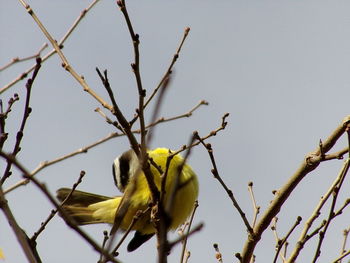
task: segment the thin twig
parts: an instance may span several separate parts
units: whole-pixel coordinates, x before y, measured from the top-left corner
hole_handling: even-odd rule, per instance
[[[0,149],[1,151],[5,142],[8,138],[8,133],[6,133],[5,124],[6,124],[6,120],[8,116],[12,109],[12,107],[16,101],[19,101],[19,97],[17,93],[16,93],[8,100],[8,104],[6,110],[4,110],[3,103],[3,102],[0,98]]]
[[[149,128],[159,124],[180,119],[183,118],[187,118],[192,116],[193,112],[199,108],[199,107],[203,105],[207,105],[209,104],[207,101],[203,100],[201,100],[198,104],[187,112],[183,114],[172,117],[167,118],[163,117],[160,118],[152,122],[145,127],[146,129],[150,129]],[[139,130],[137,130],[138,132],[139,134]],[[137,131],[132,131],[135,132]]]
[[[169,77],[172,71],[172,69],[179,56],[180,52],[185,41],[189,33],[190,29],[189,27],[186,27],[182,38],[178,47],[175,54],[174,53],[173,58],[168,68],[163,76],[157,86],[152,93],[145,103],[144,108],[145,109],[152,100],[159,90],[163,85],[163,84]],[[130,123],[132,124],[137,120],[138,116],[137,114],[132,121],[131,119]]]
[[[341,260],[350,255],[350,250],[349,250],[345,252],[340,256],[331,263],[340,263],[341,261]]]
[[[17,63],[22,62],[29,60],[31,60],[35,58],[41,57],[41,53],[42,53],[44,49],[48,47],[48,45],[49,44],[45,43],[40,48],[38,52],[33,55],[22,58],[16,57],[12,59],[9,63],[1,67],[0,68],[0,72],[4,70]]]
[[[103,233],[104,236],[102,244],[102,249],[105,249],[106,244],[109,238],[108,231],[106,230],[104,230]],[[100,257],[98,263],[104,262],[103,261],[103,255],[101,252]]]
[[[86,241],[93,247],[96,251],[101,253],[112,262],[117,263],[119,262],[111,255],[107,251],[103,249],[86,233],[79,227],[77,225],[74,221],[60,205],[55,199],[49,192],[44,184],[40,183],[36,178],[30,175],[26,168],[16,160],[16,158],[10,155],[0,151],[0,156],[7,160],[11,162],[22,172],[24,177],[32,181],[35,186],[44,194],[53,206],[57,209],[61,216],[69,227],[70,227],[75,231]]]
[[[253,182],[249,182],[248,185],[248,191],[249,191],[253,206],[254,213],[253,217],[252,228],[254,228],[256,223],[257,217],[260,211],[260,206],[257,206],[253,190]]]
[[[25,102],[24,111],[21,124],[16,136],[16,140],[11,154],[12,156],[16,156],[20,150],[20,146],[24,133],[24,129],[32,109],[30,107],[30,98],[31,94],[32,86],[41,67],[41,59],[37,57],[36,62],[36,66],[31,78],[27,80],[26,87],[26,97]],[[12,164],[12,163],[8,161],[3,175],[0,181],[0,186],[1,184],[2,186],[6,179],[10,176],[10,172]]]
[[[278,214],[281,208],[290,195],[301,181],[305,178],[305,176],[318,167],[318,166],[323,160],[320,155],[320,150],[318,146],[315,151],[307,155],[305,159],[300,166],[293,176],[291,176],[284,186],[279,190],[270,204],[270,206],[265,211],[261,218],[254,229],[254,235],[249,235],[244,245],[243,250],[241,256],[241,261],[244,263],[249,263],[254,251],[257,244],[261,239],[263,232],[267,229],[270,224],[272,219]],[[338,140],[345,132],[346,128],[350,121],[350,116],[347,116],[328,138],[322,142],[322,148],[323,154],[327,154],[329,150],[333,147]]]
[[[289,231],[288,232],[284,238],[280,239],[278,239],[277,243],[275,256],[273,262],[273,263],[277,262],[278,255],[280,254],[280,251],[284,245],[287,241],[289,237],[295,229],[300,223],[302,220],[303,219],[299,216],[298,216],[296,221]],[[284,256],[285,258],[286,251],[284,251],[283,255],[281,255],[285,260]]]
[[[124,233],[121,239],[120,239],[118,243],[115,247],[112,252],[113,255],[116,255],[117,251],[124,241],[128,235],[130,233],[137,222],[139,220],[147,213],[150,211],[150,207],[149,207],[143,211],[142,210],[138,210],[133,217],[131,222],[128,228]]]
[[[171,242],[169,242],[169,249],[173,248],[177,244],[182,242],[184,238],[187,238],[195,233],[199,231],[203,228],[204,224],[202,223],[199,224],[193,228],[184,236],[182,236],[178,238]]]
[[[122,134],[116,133],[110,133],[110,134],[103,138],[87,146],[85,146],[75,151],[57,158],[50,161],[45,161],[40,163],[30,174],[30,176],[34,176],[35,175],[45,168],[62,161],[72,157],[79,154],[86,153],[92,148],[93,148],[113,138],[114,138],[118,137],[123,135]],[[28,184],[30,180],[28,179],[23,179],[18,182],[12,186],[6,189],[4,192],[6,194],[12,191],[21,186]]]
[[[218,170],[213,152],[213,150],[211,144],[207,143],[204,142],[197,133],[197,138],[200,142],[206,149],[209,155],[213,168],[211,171],[215,179],[217,179],[221,185],[224,189],[231,200],[235,208],[236,208],[240,215],[249,233],[253,233],[253,229],[249,222],[248,221],[246,216],[236,200],[231,189],[229,189],[221,177]]]
[[[38,237],[45,229],[47,225],[56,214],[57,214],[58,210],[59,209],[53,209],[47,218],[44,222],[42,222],[40,227],[33,235],[30,240],[32,241],[30,242],[35,242]],[[85,174],[85,171],[81,171],[78,179],[76,183],[75,182],[70,192],[62,202],[60,205],[61,205],[61,207],[65,204],[67,200],[69,200],[74,191],[81,182]]]
[[[349,235],[350,229],[350,227],[346,229],[344,229],[343,233],[344,237],[343,242],[341,249],[340,255],[342,255],[346,252],[346,248],[347,240]],[[339,263],[341,263],[341,260],[339,260]]]
[[[198,202],[198,200],[196,200],[191,216],[187,227],[187,232],[182,243],[182,250],[180,259],[180,263],[184,262],[184,258],[186,250],[187,240],[187,238],[189,234],[193,221],[195,213],[199,205]]]
[[[61,49],[65,46],[63,46],[64,43],[73,32],[78,25],[85,16],[100,0],[93,0],[89,5],[87,8],[83,9],[83,10],[66,33],[61,39],[62,40],[58,41],[58,45]],[[28,74],[34,70],[35,66],[35,64],[28,69],[24,72],[22,73],[9,83],[2,88],[0,90],[0,94],[1,94],[20,81],[27,77]],[[56,54],[56,50],[52,49],[49,53],[42,57],[42,63],[43,63],[53,55]]]
[[[29,263],[35,263],[39,262],[36,258],[33,250],[31,246],[30,242],[25,233],[18,224],[9,206],[8,207],[8,202],[6,198],[2,189],[2,187],[0,184],[0,208],[3,212],[16,237],[27,259]],[[0,152],[0,156],[4,157],[2,152]]]
[[[72,75],[74,79],[76,79],[78,82],[83,88],[83,90],[87,92],[93,97],[104,107],[108,109],[112,112],[113,109],[111,105],[110,105],[106,102],[93,90],[92,90],[86,82],[84,78],[76,72],[70,64],[65,56],[62,51],[61,48],[56,41],[47,30],[36,15],[32,8],[23,0],[19,0],[26,10],[31,16],[38,26],[42,32],[50,42],[60,58],[62,62],[62,67]]]
[[[347,147],[337,152],[325,155],[324,160],[324,161],[337,159],[339,160],[345,158],[343,157],[347,152],[348,154],[349,148]]]
[[[315,254],[314,258],[313,263],[316,262],[319,257],[321,253],[321,247],[329,226],[331,222],[336,216],[337,215],[341,214],[342,210],[346,207],[348,202],[345,202],[345,203],[340,210],[338,210],[339,214],[334,212],[336,203],[339,195],[340,190],[344,181],[348,170],[346,170],[343,175],[339,182],[332,192],[333,196],[331,207],[330,207],[327,221],[323,229],[319,234],[319,240]],[[349,138],[349,143],[350,141],[350,136],[348,136]],[[347,159],[350,160],[350,158]]]
[[[117,3],[120,8],[120,10],[124,16],[130,35],[132,41],[134,52],[134,61],[131,65],[133,71],[135,76],[139,98],[139,103],[138,112],[141,134],[141,163],[143,166],[147,164],[146,153],[146,133],[144,115],[144,99],[146,95],[146,90],[143,89],[140,71],[140,60],[139,45],[140,43],[138,34],[136,34],[133,27],[126,7],[125,0],[118,0]],[[153,192],[152,195],[156,195]],[[154,188],[150,190],[155,190]]]
[[[153,175],[150,170],[148,162],[148,157],[146,153],[146,149],[139,149],[139,144],[136,139],[131,129],[130,123],[128,122],[119,108],[114,97],[114,95],[107,76],[107,71],[105,70],[103,76],[97,67],[96,69],[101,80],[110,97],[113,107],[112,113],[117,119],[123,131],[128,138],[131,147],[137,156],[138,156],[149,187],[151,191],[154,204],[158,200],[159,194],[158,188],[156,186],[153,179]],[[141,136],[146,133],[142,131],[146,127],[140,127]]]
[[[313,223],[320,214],[320,211],[334,190],[339,184],[340,183],[347,172],[349,168],[350,163],[350,159],[347,159],[344,163],[342,168],[339,174],[331,186],[323,196],[310,217],[306,222],[303,230],[300,236],[296,246],[289,258],[287,262],[294,262],[299,254],[305,243],[308,239],[307,234]]]

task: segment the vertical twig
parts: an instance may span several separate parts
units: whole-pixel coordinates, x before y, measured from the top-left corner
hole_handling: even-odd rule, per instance
[[[33,83],[41,67],[41,58],[37,58],[36,61],[36,66],[31,78],[27,80],[26,87],[26,97],[25,102],[24,111],[21,124],[16,136],[16,141],[11,154],[12,156],[16,156],[20,150],[20,145],[23,137],[24,131],[25,126],[28,118],[31,112],[31,109],[29,105],[30,101],[30,97]],[[8,161],[3,175],[0,181],[1,186],[10,175],[10,171],[11,169],[12,163]]]

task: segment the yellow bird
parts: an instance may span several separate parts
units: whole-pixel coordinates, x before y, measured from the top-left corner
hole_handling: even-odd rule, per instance
[[[124,196],[128,196],[128,203],[127,210],[120,224],[119,229],[124,230],[128,229],[136,212],[140,210],[144,211],[148,208],[152,198],[152,194],[150,190],[146,179],[141,169],[139,159],[132,149],[116,158],[113,164],[113,172],[115,183]],[[198,180],[196,175],[190,166],[185,163],[179,175],[179,169],[185,160],[178,154],[173,157],[170,163],[166,179],[164,201],[163,206],[167,204],[176,184],[178,186],[173,197],[173,202],[168,215],[170,219],[169,230],[174,230],[180,226],[189,216],[194,208],[194,204],[198,196]],[[65,203],[62,208],[80,225],[102,223],[106,223],[113,224],[117,212],[120,206],[123,196],[109,197],[75,190],[72,195]],[[155,232],[154,224],[151,221],[151,212],[147,211],[135,224],[132,229],[136,231],[134,236],[128,245],[127,250],[132,252],[153,236]],[[165,148],[158,148],[147,152],[149,157],[164,172],[166,168],[167,159],[171,151]],[[161,184],[161,175],[159,171],[154,165],[150,163],[150,169],[153,175],[155,184],[160,192]],[[71,190],[67,188],[62,188],[57,191],[57,197],[61,202],[67,197]]]

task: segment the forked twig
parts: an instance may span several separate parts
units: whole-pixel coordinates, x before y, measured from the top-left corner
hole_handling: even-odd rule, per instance
[[[92,90],[86,82],[84,78],[76,72],[70,64],[65,56],[62,51],[61,48],[44,26],[36,15],[32,8],[23,0],[19,0],[26,10],[31,16],[34,20],[40,29],[46,37],[48,39],[60,58],[61,58],[62,63],[62,67],[72,75],[74,79],[76,79],[78,82],[83,88],[83,90],[87,92],[93,97],[104,107],[108,109],[112,112],[113,108],[107,103],[93,90]]]
[[[42,222],[40,227],[33,235],[30,240],[32,241],[30,242],[35,242],[39,235],[43,232],[47,225],[56,214],[57,214],[58,210],[57,208],[55,209],[53,209],[47,218],[44,222]],[[71,190],[64,200],[62,201],[60,205],[61,207],[65,204],[67,200],[69,200],[73,193],[77,187],[82,181],[82,180],[85,175],[85,171],[81,171],[78,179],[76,183],[75,182]]]
[[[296,222],[294,224],[290,229],[284,238],[280,239],[277,240],[277,243],[275,256],[273,262],[273,263],[277,262],[278,255],[279,255],[282,248],[287,241],[289,237],[296,228],[300,223],[302,220],[303,219],[299,216],[298,215]],[[284,251],[283,256],[283,258],[286,253]]]
[[[349,168],[350,163],[350,159],[347,159],[344,163],[344,164],[338,176],[335,180],[331,186],[323,196],[310,217],[306,222],[303,230],[300,236],[296,246],[289,258],[287,262],[294,262],[296,259],[305,243],[309,240],[310,236],[311,235],[307,235],[307,234],[313,223],[320,214],[320,211],[334,190],[339,184],[343,179],[347,172]]]
[[[73,32],[74,30],[85,16],[100,0],[95,0],[90,3],[88,7],[83,10],[63,37],[58,42],[58,46],[62,49],[64,43]],[[34,70],[35,66],[34,64],[33,66],[28,69],[15,78],[15,79],[0,89],[0,94],[4,92],[17,83],[27,77],[28,74]],[[52,55],[56,54],[56,50],[52,49],[49,53],[42,57],[42,63],[49,59]]]
[[[30,175],[26,168],[21,164],[12,156],[0,151],[0,156],[9,161],[19,169],[23,173],[23,177],[30,179],[34,184],[48,199],[53,206],[57,209],[61,216],[69,227],[70,227],[75,231],[95,249],[96,251],[101,253],[112,262],[117,263],[119,262],[111,255],[107,251],[103,249],[86,233],[79,227],[76,224],[73,220],[49,192],[44,184],[40,183],[36,178]],[[35,261],[29,261],[32,262],[37,262]]]
[[[257,206],[253,190],[253,182],[249,182],[248,185],[248,191],[249,191],[253,206],[254,213],[253,217],[252,228],[254,228],[256,223],[257,217],[260,211],[260,206]]]
[[[327,139],[322,142],[322,150],[318,145],[318,148],[313,152],[307,155],[305,159],[300,166],[293,176],[291,176],[284,186],[279,190],[270,204],[270,206],[265,211],[261,218],[258,222],[254,229],[254,235],[249,235],[246,241],[241,255],[241,259],[242,263],[249,263],[252,257],[255,247],[260,240],[263,233],[268,227],[270,225],[271,221],[279,212],[284,203],[297,186],[303,179],[306,175],[318,167],[318,166],[324,159],[324,155],[328,153],[332,148],[338,140],[345,132],[347,127],[350,122],[350,116],[347,116],[337,128],[333,132]],[[290,262],[294,262],[296,258],[289,258]]]

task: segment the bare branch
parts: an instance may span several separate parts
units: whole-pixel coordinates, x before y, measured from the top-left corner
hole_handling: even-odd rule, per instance
[[[16,136],[16,141],[11,154],[12,156],[16,156],[20,150],[20,146],[23,136],[26,123],[32,110],[29,105],[30,101],[30,97],[33,83],[41,67],[41,59],[37,57],[36,62],[36,66],[31,78],[27,80],[26,87],[26,97],[25,102],[24,111],[21,124]],[[10,171],[12,166],[12,163],[8,161],[3,175],[0,181],[0,184],[1,186],[10,175]]]
[[[29,240],[24,232],[18,224],[10,208],[6,199],[1,185],[0,186],[0,209],[2,210],[18,241],[23,250],[23,251],[27,258],[28,262],[33,263],[39,262],[36,258],[32,248],[31,247]],[[2,152],[0,152],[0,156],[4,157]]]
[[[40,48],[38,52],[33,55],[22,58],[16,57],[12,59],[9,63],[1,67],[0,68],[0,72],[4,70],[17,63],[22,62],[29,60],[33,60],[31,59],[37,58],[41,56],[41,54],[46,47],[47,49],[48,44],[46,43],[44,43]]]
[[[260,211],[260,206],[257,206],[256,201],[254,196],[253,187],[253,182],[249,182],[248,185],[248,190],[250,194],[251,200],[252,200],[254,213],[253,217],[252,228],[254,228],[256,223],[257,217]]]
[[[331,263],[340,263],[341,261],[341,260],[350,255],[350,250],[349,250],[345,252],[340,256]]]
[[[115,255],[117,254],[117,251],[128,235],[134,226],[137,222],[139,220],[147,213],[150,211],[150,207],[149,206],[146,210],[142,211],[141,210],[137,211],[135,215],[134,215],[132,220],[128,228],[125,232],[120,240],[114,249],[113,248],[112,254]]]
[[[197,138],[205,148],[206,148],[213,166],[213,168],[211,171],[213,175],[219,182],[224,189],[231,200],[234,206],[238,211],[249,233],[253,233],[253,229],[249,223],[247,219],[245,214],[239,205],[234,196],[232,190],[230,190],[224,182],[219,174],[214,156],[213,151],[211,144],[207,143],[204,143],[204,142],[198,135]]]
[[[247,239],[245,243],[241,257],[242,257],[242,262],[249,263],[256,245],[259,241],[263,232],[265,231],[271,222],[271,221],[279,212],[284,203],[297,186],[303,179],[306,175],[312,171],[317,168],[321,161],[325,161],[322,159],[320,147],[318,147],[315,151],[306,156],[299,168],[295,173],[281,189],[277,192],[273,201],[271,202],[269,207],[265,211],[258,223],[254,229],[254,235],[250,234]],[[350,116],[347,116],[342,122],[326,140],[322,144],[322,148],[323,154],[327,154],[328,151],[334,146],[337,141],[344,133],[350,121]]]
[[[278,239],[276,249],[276,253],[274,258],[273,263],[277,262],[278,255],[279,255],[282,248],[285,244],[287,241],[289,237],[297,226],[299,225],[302,219],[300,216],[298,216],[296,221],[289,231],[288,232],[284,238],[280,239]],[[285,252],[280,256],[283,256],[284,259],[286,253]]]
[[[39,235],[44,231],[46,226],[57,213],[58,211],[58,209],[53,209],[47,218],[44,222],[42,222],[40,227],[34,234],[31,238],[31,242],[35,242]],[[85,171],[81,171],[80,174],[80,175],[77,181],[73,186],[70,192],[60,205],[62,207],[71,196],[78,185],[82,182],[82,178],[84,177],[85,173]]]
[[[180,259],[180,262],[184,262],[185,254],[186,250],[187,251],[186,247],[187,243],[187,238],[189,234],[193,221],[195,213],[199,205],[197,200],[195,203],[194,208],[191,215],[189,222],[187,226],[187,232],[185,236],[183,241],[182,242],[182,251]]]
[[[152,101],[153,98],[161,87],[163,86],[163,84],[169,77],[172,72],[172,69],[179,56],[180,52],[185,41],[189,33],[190,29],[189,27],[186,27],[184,31],[184,33],[179,45],[168,68],[158,85],[154,90],[150,96],[147,100],[144,107],[146,108],[148,104]]]
[[[62,161],[72,157],[79,154],[86,153],[92,148],[93,148],[113,138],[120,137],[118,136],[123,136],[123,134],[114,133],[110,133],[109,135],[87,146],[81,148],[75,151],[65,155],[57,158],[50,161],[45,161],[40,163],[30,174],[30,176],[34,176],[35,175],[45,168]],[[28,179],[23,179],[18,182],[4,191],[5,195],[6,194],[12,191],[21,186],[28,184],[30,180]]]
[[[17,93],[15,93],[8,101],[8,105],[5,111],[4,109],[3,102],[0,98],[0,150],[2,149],[5,142],[8,138],[8,133],[6,133],[5,126],[6,120],[8,116],[12,109],[12,107],[16,101],[19,101],[19,97]]]
[[[40,183],[36,178],[30,175],[26,168],[21,164],[12,156],[0,151],[0,156],[7,160],[11,162],[22,172],[24,177],[32,181],[37,188],[44,194],[53,206],[57,209],[61,216],[69,227],[76,231],[79,235],[91,245],[96,251],[101,253],[112,262],[117,263],[119,262],[111,255],[107,251],[103,249],[87,234],[79,227],[77,225],[74,221],[66,212],[49,192],[44,184]],[[29,261],[32,262],[37,262],[35,261]]]
[[[199,224],[193,228],[184,236],[178,238],[171,242],[169,242],[169,247],[170,249],[179,243],[181,243],[185,237],[186,238],[187,238],[195,233],[199,231],[203,228],[204,224],[202,223]]]
[[[107,103],[94,91],[90,88],[82,76],[77,73],[70,64],[65,56],[62,51],[61,48],[51,35],[46,29],[34,12],[32,8],[23,0],[19,0],[26,10],[32,17],[40,29],[49,41],[61,59],[62,63],[62,67],[72,75],[78,82],[83,88],[83,90],[87,92],[93,97],[104,107],[108,109],[112,112],[113,108]]]
[[[74,30],[89,11],[94,7],[96,3],[100,1],[101,0],[93,0],[89,6],[83,10],[76,20],[74,22],[60,41],[58,41],[58,45],[61,49],[64,47],[63,45],[67,38],[71,35]],[[35,66],[34,64],[33,66],[28,69],[24,72],[19,75],[19,76],[9,83],[2,88],[0,90],[0,94],[1,94],[20,81],[27,77],[28,74],[34,70]],[[52,49],[49,53],[42,57],[42,63],[43,63],[53,55],[56,54],[56,50]]]
[[[344,164],[338,176],[327,191],[322,197],[319,203],[316,207],[309,219],[306,222],[303,230],[300,236],[296,246],[289,258],[287,262],[294,262],[299,254],[305,243],[309,240],[310,236],[311,235],[307,235],[307,234],[313,223],[320,214],[320,211],[334,190],[339,184],[343,179],[347,172],[349,168],[350,163],[350,159],[347,159],[344,163]]]

